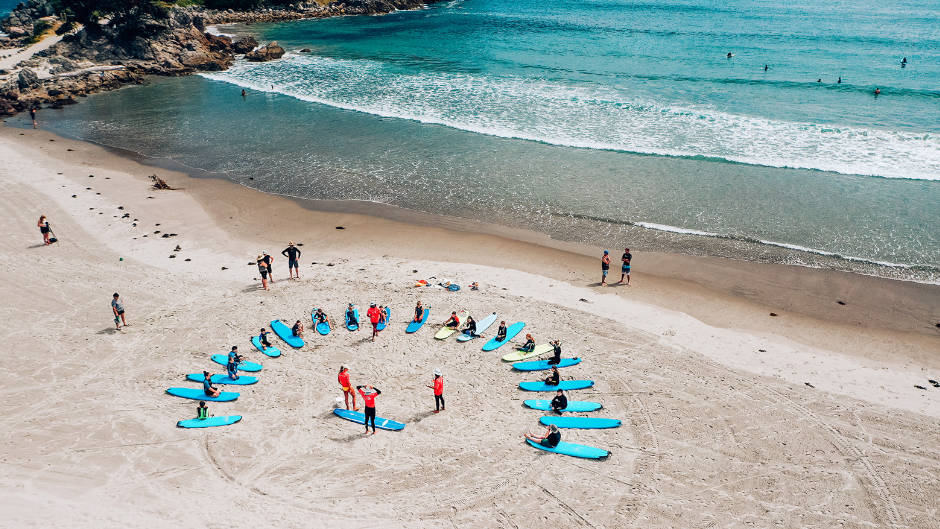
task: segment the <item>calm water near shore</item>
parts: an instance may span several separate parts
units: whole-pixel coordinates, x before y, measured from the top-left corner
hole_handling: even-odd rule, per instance
[[[559,239],[597,244],[819,266],[932,282],[940,280],[940,40],[940,8],[910,3],[888,7],[870,1],[839,6],[813,2],[715,5],[703,2],[503,2],[469,0],[380,17],[355,17],[250,26],[250,31],[278,41],[291,51],[284,60],[262,64],[238,64],[230,71],[155,82],[93,97],[61,111],[43,111],[46,126],[59,132],[208,170],[261,190],[306,198],[368,201],[540,231]]]

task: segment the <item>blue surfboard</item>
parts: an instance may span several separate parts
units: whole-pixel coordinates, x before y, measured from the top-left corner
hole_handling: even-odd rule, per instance
[[[390,316],[390,308],[386,307],[385,308],[385,313],[386,317],[384,322],[379,322],[376,327],[377,330],[380,331],[384,330],[387,326]]]
[[[493,312],[476,323],[476,331],[477,335],[484,332],[489,327],[498,319],[497,313]],[[457,338],[457,342],[465,342],[473,339],[477,336],[472,336],[462,332]]]
[[[428,319],[430,310],[430,305],[424,309],[424,312],[421,320],[417,322],[412,321],[406,328],[406,333],[414,333],[420,329]]]
[[[215,374],[210,377],[212,384],[235,385],[251,385],[258,382],[258,377],[243,375],[236,379],[232,379],[226,375],[219,374]],[[205,378],[203,374],[189,374],[185,377],[189,380],[199,382],[203,382]]]
[[[303,339],[292,334],[291,327],[278,320],[272,320],[270,323],[272,330],[287,344],[294,348],[302,348],[305,344]]]
[[[251,342],[257,349],[265,354],[270,357],[277,357],[281,355],[281,351],[277,348],[272,346],[270,347],[264,348],[260,340],[260,337],[256,335],[252,337]]]
[[[527,439],[526,440],[530,445],[542,450],[549,452],[567,455],[575,457],[590,459],[603,459],[610,455],[609,451],[593,447],[571,443],[561,442],[554,448],[545,447],[534,441]]]
[[[573,401],[569,400],[566,408],[562,412],[593,412],[603,407],[600,403],[588,401]],[[524,405],[533,409],[545,411],[551,411],[551,400],[535,399],[528,399],[524,401]]]
[[[362,412],[349,410],[338,408],[334,410],[334,414],[347,420],[361,424],[365,424],[364,413]],[[375,424],[377,428],[386,430],[397,431],[404,429],[405,424],[392,420],[379,417],[376,417]]]
[[[205,419],[191,419],[178,421],[177,426],[184,428],[200,428],[221,426],[230,425],[239,422],[243,417],[239,415],[234,415],[232,416],[216,416]]]
[[[188,399],[221,402],[233,401],[237,399],[240,393],[232,392],[221,392],[218,397],[210,397],[200,388],[171,387],[166,390],[168,394],[179,397]]]
[[[551,369],[552,365],[548,363],[550,360],[540,360],[534,361],[517,362],[512,364],[513,368],[520,371],[530,371],[547,370]],[[576,365],[581,362],[581,358],[563,358],[555,367],[561,368]]]
[[[262,365],[257,363],[245,361],[238,364],[238,371],[253,372],[262,371]],[[228,358],[227,355],[219,354],[211,355],[211,360],[223,366],[227,366],[228,362]]]
[[[346,319],[346,328],[351,331],[359,330],[359,313],[358,309],[354,308],[353,311],[353,317],[354,321],[350,321],[347,313],[344,314]]]
[[[595,383],[591,380],[565,380],[556,385],[549,385],[544,382],[521,382],[519,385],[520,389],[527,391],[546,392],[544,391],[571,390],[584,389],[592,387]]]
[[[507,343],[518,334],[520,333],[525,326],[525,322],[516,322],[508,327],[506,336],[503,341],[498,341],[495,337],[489,340],[482,348],[483,351],[492,351]]]
[[[553,424],[559,428],[592,429],[596,429],[615,428],[621,426],[621,421],[617,419],[590,417],[582,417],[544,416],[540,418],[540,423],[547,426]]]

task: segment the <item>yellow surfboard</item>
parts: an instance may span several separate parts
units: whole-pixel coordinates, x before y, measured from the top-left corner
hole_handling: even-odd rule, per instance
[[[547,344],[540,344],[535,346],[534,350],[530,352],[514,351],[503,356],[502,361],[513,362],[535,357],[553,351],[553,345],[545,343]]]
[[[456,329],[449,328],[447,327],[443,327],[435,334],[434,338],[439,340],[443,340],[447,338],[456,332]],[[456,313],[460,323],[461,328],[465,324],[468,316],[469,316],[469,312],[465,310]]]

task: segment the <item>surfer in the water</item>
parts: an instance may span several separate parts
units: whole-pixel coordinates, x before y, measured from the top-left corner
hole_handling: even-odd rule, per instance
[[[197,420],[205,420],[209,418],[208,412],[208,408],[205,401],[200,401],[197,407]]]
[[[554,340],[556,341],[550,342],[553,347],[553,357],[547,361],[549,365],[556,365],[560,363],[562,351],[559,340]]]
[[[558,370],[556,366],[552,366],[550,375],[544,379],[545,384],[555,386],[559,385],[560,381],[560,375]]]
[[[374,342],[378,332],[377,326],[382,320],[384,316],[384,312],[379,310],[374,303],[370,303],[370,307],[367,312],[367,315],[372,325],[372,341]]]
[[[610,258],[608,250],[604,250],[604,253],[602,259],[602,277],[601,286],[606,286],[606,279],[609,271],[610,263]]]
[[[448,320],[443,323],[443,327],[448,327],[456,330],[460,324],[459,316],[458,318],[456,311],[452,311],[452,312]]]
[[[304,327],[300,320],[297,320],[292,328],[292,335],[296,337],[303,338]]]
[[[907,63],[907,59],[908,58],[904,57],[901,62],[901,64],[900,62],[901,68],[905,68]]]
[[[525,343],[521,346],[517,348],[518,351],[525,352],[532,352],[535,347],[535,341],[531,334],[526,334],[526,339]]]
[[[374,436],[376,430],[375,423],[376,412],[375,405],[375,397],[381,394],[381,391],[371,385],[363,386],[361,385],[356,387],[363,399],[365,404],[364,415],[365,432],[368,433],[369,422],[371,417],[372,429],[372,433]]]
[[[732,52],[728,52],[726,56],[728,58],[726,59],[730,59],[733,58],[734,54]]]
[[[289,271],[289,278],[294,278],[294,272],[296,272],[296,278],[299,279],[299,258],[302,253],[299,249],[295,247],[294,243],[291,241],[288,245],[281,253],[288,259]]]
[[[568,403],[567,397],[565,396],[563,391],[560,389],[558,389],[556,395],[552,400],[550,405],[552,410],[557,413],[561,413],[567,407]]]
[[[268,331],[264,328],[260,328],[260,332],[258,337],[260,342],[265,349],[271,347],[271,344],[267,338]]]
[[[472,337],[476,337],[476,321],[472,317],[468,315],[465,328],[463,329],[463,333]]]
[[[433,389],[435,400],[435,409],[434,413],[438,413],[445,410],[443,394],[443,386],[444,382],[441,370],[439,368],[434,370],[434,378],[431,385],[426,387]]]
[[[203,387],[205,395],[215,398],[220,396],[221,390],[212,386],[211,379],[211,374],[207,371],[203,372],[204,376]]]
[[[842,83],[842,79],[841,76],[839,76],[837,82],[837,84],[841,84]]]
[[[424,309],[420,300],[418,300],[415,309],[415,314],[413,322],[420,322],[423,318]]]
[[[351,384],[349,380],[349,374],[347,366],[341,366],[338,376],[338,381],[344,394],[345,406],[348,411],[349,405],[350,395],[352,399],[353,410],[357,412],[359,408],[356,405],[356,399],[355,392],[353,392]]]
[[[553,448],[557,447],[561,440],[561,433],[557,426],[553,424],[548,427],[543,436],[536,436],[526,431],[525,438],[538,443],[542,446],[549,448]]]

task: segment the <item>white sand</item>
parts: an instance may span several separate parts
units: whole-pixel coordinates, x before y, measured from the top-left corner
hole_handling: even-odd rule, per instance
[[[505,268],[411,257],[403,245],[369,239],[349,215],[331,214],[326,233],[304,221],[277,223],[281,200],[220,184],[212,203],[195,191],[149,191],[146,175],[157,172],[92,147],[39,132],[3,130],[0,139],[0,200],[9,228],[1,243],[7,378],[3,385],[0,526],[19,527],[439,527],[870,527],[936,527],[936,499],[940,490],[940,390],[928,386],[939,360],[923,337],[911,341],[921,353],[899,356],[906,343],[866,340],[869,350],[857,355],[806,344],[805,336],[755,331],[751,323],[719,328],[685,314],[632,298],[621,289],[600,290]],[[523,320],[539,342],[557,338],[584,363],[561,371],[564,378],[593,378],[597,386],[568,396],[605,404],[596,415],[625,421],[617,430],[563,431],[564,440],[607,448],[614,454],[604,462],[544,454],[523,444],[522,432],[537,429],[538,412],[524,408],[516,383],[538,375],[516,373],[498,359],[506,350],[483,354],[480,342],[434,341],[435,324],[407,336],[403,326],[417,298],[431,305],[434,324],[463,307],[479,318],[494,309],[509,322]],[[194,416],[195,403],[163,394],[167,386],[199,386],[182,380],[185,374],[222,369],[207,359],[234,344],[265,367],[258,385],[223,388],[242,392],[236,403],[209,403],[211,414],[244,414],[238,425],[201,431],[175,428],[176,421]],[[326,338],[309,334],[307,347],[270,359],[252,350],[248,338],[271,318],[309,322],[310,307],[323,305],[338,321],[348,300],[365,309],[369,300],[391,304],[393,322],[374,344],[365,332],[338,330]],[[373,383],[384,392],[377,400],[379,415],[409,423],[405,430],[364,437],[360,426],[332,416],[337,368],[349,364],[354,384]],[[269,293],[259,290],[252,258],[262,248],[275,254],[275,283]],[[286,281],[286,259],[277,256],[289,239],[304,242],[301,281]],[[482,283],[480,292],[412,288],[413,279],[434,277]],[[445,370],[448,410],[435,416],[429,383],[434,367]],[[108,304],[113,291],[122,293],[131,327],[114,333]],[[43,248],[35,224],[40,213],[46,214],[62,242]],[[458,246],[433,236],[425,252],[460,259]],[[800,327],[838,334],[834,324],[820,321]]]

